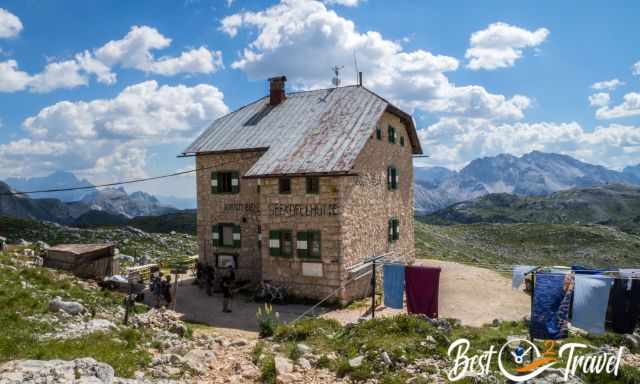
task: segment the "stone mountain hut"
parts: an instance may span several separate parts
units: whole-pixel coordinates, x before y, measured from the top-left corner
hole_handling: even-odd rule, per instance
[[[81,278],[89,278],[99,280],[118,273],[118,262],[114,259],[115,247],[113,244],[60,244],[47,249],[43,264],[46,267],[68,271]]]
[[[197,227],[200,261],[217,267],[232,262],[236,267],[238,278],[257,282],[265,280],[284,287],[290,295],[318,299],[337,291],[337,300],[347,302],[365,295],[369,289],[369,278],[353,281],[356,267],[367,257],[389,253],[396,259],[411,261],[414,257],[412,156],[422,152],[412,117],[378,95],[360,85],[291,93],[285,93],[286,76],[270,78],[270,94],[214,121],[184,152],[182,156],[195,156],[197,168]]]

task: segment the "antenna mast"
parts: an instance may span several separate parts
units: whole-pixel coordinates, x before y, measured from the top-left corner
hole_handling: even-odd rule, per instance
[[[337,66],[337,65],[332,68],[334,75],[335,75],[332,80],[332,84],[336,87],[339,87],[341,81],[340,78],[340,70],[344,68],[344,66]]]
[[[355,48],[353,52],[354,63],[356,82],[358,85],[359,81],[359,71],[358,66],[356,53]]]

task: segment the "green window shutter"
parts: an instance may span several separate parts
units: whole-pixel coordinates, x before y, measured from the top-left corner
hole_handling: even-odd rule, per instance
[[[231,192],[234,193],[239,193],[240,185],[240,183],[239,172],[231,172]]]
[[[270,231],[269,234],[269,252],[271,256],[280,256],[281,254],[281,245],[280,232],[278,231]]]
[[[220,246],[221,240],[220,225],[216,224],[212,226],[212,244],[215,248],[216,247]]]
[[[297,234],[296,249],[297,247],[297,256],[301,258],[305,258],[309,256],[309,245],[308,232],[304,231],[298,231]]]
[[[393,228],[394,222],[393,224],[393,219],[389,219],[388,226],[388,238],[389,242],[393,242],[393,232],[394,234]]]
[[[388,167],[387,172],[387,179],[388,189],[391,190],[392,190],[392,181],[393,183],[392,170],[393,169],[392,167]]]
[[[401,234],[399,233],[400,227],[400,223],[399,219],[394,219],[393,222],[393,239],[395,240],[399,240],[399,236]]]
[[[393,126],[389,125],[388,128],[388,138],[390,143],[395,143],[396,139],[396,134],[395,129]]]
[[[404,140],[404,136],[401,136],[400,139],[400,145],[404,147],[405,142]]]
[[[382,140],[382,129],[380,127],[376,127],[376,137],[378,140]]]
[[[220,181],[218,176],[218,172],[212,172],[211,175],[211,193],[215,193],[214,194],[219,192],[220,185]]]
[[[309,245],[309,253],[310,257],[321,259],[321,231],[312,231],[313,239],[314,244],[310,244]],[[317,250],[314,250],[314,245],[316,242],[317,244]]]
[[[397,168],[393,168],[393,188],[395,191],[398,187],[399,183],[399,171]]]
[[[241,246],[241,229],[240,225],[237,225],[237,224],[233,226],[233,247],[236,248],[240,248]]]

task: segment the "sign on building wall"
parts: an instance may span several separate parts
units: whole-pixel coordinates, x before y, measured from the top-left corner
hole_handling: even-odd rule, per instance
[[[323,264],[321,263],[302,263],[302,275],[305,276],[318,277],[322,277],[323,275]]]
[[[275,217],[312,217],[335,216],[339,214],[339,209],[338,204],[287,204],[275,203],[269,205],[269,215]]]

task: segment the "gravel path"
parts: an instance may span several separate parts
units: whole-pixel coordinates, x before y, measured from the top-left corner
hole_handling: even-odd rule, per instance
[[[457,263],[437,260],[418,260],[417,264],[442,267],[439,296],[439,314],[441,318],[453,318],[461,320],[462,324],[472,326],[480,326],[496,319],[503,320],[519,320],[530,314],[530,297],[521,291],[511,290],[511,279],[491,270]],[[229,331],[235,330],[246,338],[248,333],[253,333],[257,331],[256,319],[255,315],[259,305],[241,296],[235,296],[233,303],[233,313],[221,313],[221,297],[218,293],[210,297],[188,281],[182,281],[178,290],[177,311],[184,314],[186,320],[204,323]],[[356,321],[368,308],[329,311],[324,316],[338,320],[344,323]],[[310,307],[302,305],[274,305],[274,311],[280,312],[280,319],[285,322],[291,321]],[[395,310],[381,307],[376,310],[376,315],[387,316],[397,314],[406,310]]]
[[[475,326],[491,323],[494,319],[505,320],[519,320],[530,314],[530,297],[521,291],[511,290],[511,279],[491,270],[457,263],[438,260],[417,260],[417,264],[429,266],[436,266],[441,268],[439,299],[439,317],[444,318],[452,318],[459,319],[464,325]],[[333,318],[342,322],[349,322],[356,321],[366,309],[342,310],[327,313],[326,317]],[[407,310],[397,310],[381,307],[376,310],[376,315],[387,316],[396,314]]]

